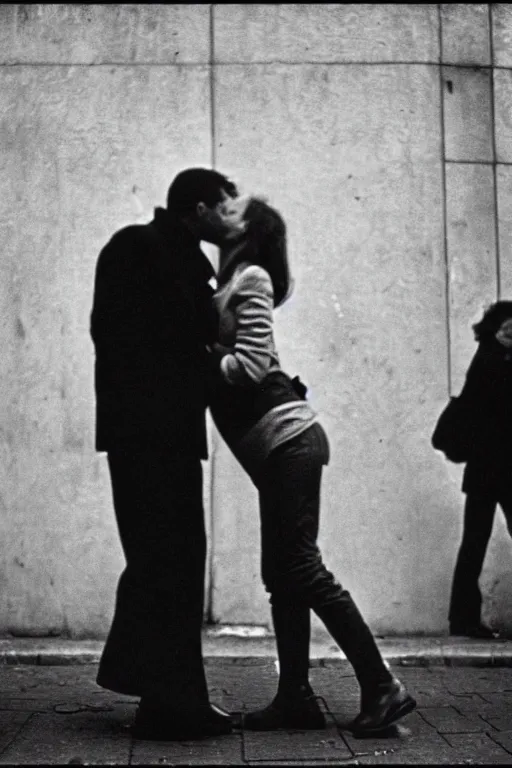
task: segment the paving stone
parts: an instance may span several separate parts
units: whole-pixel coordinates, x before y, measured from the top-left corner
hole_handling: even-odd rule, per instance
[[[278,679],[277,669],[274,663],[268,663],[257,667],[223,666],[213,672],[207,672],[210,693],[211,699],[219,703],[220,698],[236,710],[250,708],[268,703],[277,691]],[[331,703],[348,701],[356,705],[359,700],[359,687],[353,674],[342,674],[339,668],[316,667],[310,670],[310,681],[315,693]],[[241,698],[242,691],[245,698]]]
[[[221,737],[209,739],[202,741],[180,742],[159,742],[135,740],[133,742],[130,764],[135,765],[169,764],[174,765],[240,765],[242,761],[242,733],[233,733]]]
[[[441,707],[451,705],[457,706],[461,701],[461,696],[464,703],[471,703],[474,695],[479,703],[483,703],[483,699],[476,694],[453,694],[449,692],[446,686],[446,680],[439,671],[412,669],[402,671],[399,676],[407,688],[410,693],[416,700],[418,707]]]
[[[422,708],[420,711],[422,717],[440,733],[469,733],[483,731],[488,727],[486,723],[476,715],[469,714],[464,716],[458,712],[451,705],[446,707]]]
[[[275,659],[264,658],[259,659],[219,661],[215,660],[210,664],[206,666],[206,673],[208,680],[216,681],[220,678],[238,679],[239,676],[243,674],[258,676],[264,675],[277,676]]]
[[[426,668],[422,667],[418,668],[410,667],[412,668],[399,668],[393,669],[393,665],[391,665],[392,671],[395,671],[405,681],[417,679],[424,681],[430,680],[431,681],[435,681],[439,678],[440,668],[431,666]]]
[[[114,693],[110,696],[89,694],[84,694],[79,696],[79,700],[74,697],[65,697],[60,694],[60,688],[54,697],[50,698],[37,697],[35,698],[20,697],[0,698],[0,710],[15,711],[46,712],[57,711],[58,708],[66,707],[77,710],[84,709],[91,711],[109,711],[119,704],[134,708],[137,704],[136,700],[132,701],[120,700],[119,695]]]
[[[479,704],[476,699],[463,700],[459,697],[459,701],[455,706],[460,713],[465,715],[477,713],[486,720],[489,717],[498,717],[502,715],[510,718],[510,722],[512,722],[512,704],[500,706],[486,701],[482,698]]]
[[[464,759],[473,763],[495,763],[512,764],[512,755],[508,753],[505,749],[485,733],[446,734],[445,739],[456,751],[458,761]]]
[[[496,693],[508,690],[512,692],[512,669],[502,669],[490,671],[486,671],[474,669],[461,671],[457,670],[441,672],[441,678],[448,691],[454,694],[465,693]]]
[[[95,682],[97,667],[93,665],[85,667],[79,666],[33,666],[29,665],[11,666],[5,665],[0,668],[0,690],[3,695],[14,695],[21,693],[36,697],[40,696],[47,697],[49,692],[54,692],[60,688],[76,692],[98,692],[102,690]]]
[[[511,754],[512,752],[512,730],[508,730],[492,734],[492,738]]]
[[[432,737],[419,737],[415,739],[390,740],[382,739],[380,741],[374,740],[371,748],[366,751],[358,751],[355,756],[358,760],[364,758],[374,756],[388,756],[393,755],[396,761],[399,761],[400,756],[407,756],[407,762],[419,762],[416,755],[422,756],[426,754],[430,756],[439,752],[444,756],[444,762],[452,762],[454,750],[451,750],[441,735],[434,733]],[[446,759],[448,749],[452,754],[451,759]]]
[[[268,704],[277,691],[278,677],[275,665],[271,661],[264,665],[252,666],[224,665],[213,672],[208,672],[208,682],[211,697],[213,701],[236,711],[251,709]]]
[[[486,712],[479,712],[481,718],[495,729],[499,731],[506,732],[512,730],[512,707],[506,712],[493,710]]]
[[[418,712],[413,712],[397,724],[389,729],[389,735],[361,739],[356,738],[350,733],[343,733],[344,740],[355,755],[371,754],[373,752],[385,749],[401,750],[414,748],[431,744],[437,744],[442,747],[446,746],[443,737],[437,733],[436,729],[425,721]]]
[[[426,701],[435,706],[421,706],[383,736],[376,739],[356,739],[345,728],[359,708],[359,691],[354,675],[339,668],[316,667],[310,671],[310,679],[326,713],[328,729],[314,732],[238,733],[212,740],[174,743],[131,741],[128,728],[134,716],[137,699],[124,697],[100,688],[95,683],[95,665],[88,669],[84,667],[5,666],[0,668],[0,764],[53,764],[71,761],[126,764],[132,743],[134,764],[220,765],[263,764],[288,765],[342,763],[348,765],[384,764],[511,763],[512,747],[512,677],[510,668],[405,668],[398,670],[401,678],[418,701]],[[260,664],[237,664],[219,659],[207,667],[211,700],[224,706],[226,701],[239,706],[225,706],[232,711],[242,711],[268,703],[276,690],[277,672],[273,659]]]
[[[359,713],[359,703],[355,706],[348,703],[341,706],[333,707],[328,706],[328,701],[326,709],[330,716],[334,717],[340,727],[345,728],[350,721]],[[409,727],[410,723],[414,723],[418,716],[416,712],[412,712],[404,721],[404,727]],[[431,729],[431,727],[423,721],[421,721],[425,729]],[[413,718],[411,722],[409,718]]]
[[[326,709],[332,712],[345,713],[348,718],[355,716],[359,708],[360,696],[360,689],[354,674],[343,677],[339,674],[336,674],[337,670],[319,669],[310,671],[310,682],[315,693],[320,700],[325,702]]]
[[[444,747],[433,745],[426,745],[414,749],[394,750],[387,750],[379,751],[373,755],[365,755],[357,758],[357,764],[362,765],[373,765],[426,764],[437,765],[446,764],[450,765],[455,761],[454,750],[446,744]]]
[[[512,706],[512,691],[502,691],[504,692],[490,693],[481,693],[482,697],[487,701],[498,706],[508,708]]]
[[[310,681],[316,685],[320,685],[324,687],[333,684],[337,686],[349,686],[358,687],[356,676],[352,668],[347,669],[343,669],[339,667],[334,668],[324,667],[311,668],[309,675]]]
[[[415,699],[419,708],[429,708],[453,706],[458,709],[460,702],[460,697],[451,694],[446,691],[443,691],[431,693],[426,693],[421,690],[415,689],[409,687],[408,690]],[[464,699],[464,703],[471,703],[471,696]]]
[[[224,658],[220,659],[216,657],[204,658],[205,667],[208,669],[209,666],[216,669],[220,663],[222,668],[241,667],[267,666],[270,664],[275,664],[275,660],[273,656],[269,658],[268,656],[260,656],[256,657],[233,657],[226,659]]]
[[[418,704],[421,701],[423,705],[429,705],[433,706],[434,701],[444,702],[448,693],[444,684],[441,680],[426,677],[422,679],[421,677],[408,679],[403,676],[399,676],[409,692],[416,698]]]
[[[0,752],[4,750],[12,741],[22,727],[30,717],[30,713],[26,712],[0,712]]]
[[[340,700],[334,703],[322,697],[318,699],[321,708],[329,716],[335,719],[339,726],[343,728],[356,717],[360,710],[360,706],[359,701],[349,700],[344,701]]]
[[[0,756],[0,765],[41,764],[66,764],[72,760],[84,763],[105,763],[127,765],[129,761],[130,747],[130,737],[129,726],[133,714],[120,704],[114,711],[97,713],[87,712],[66,715],[52,714],[33,714],[26,724]]]
[[[0,701],[0,711],[15,711],[38,712],[47,712],[52,711],[55,703],[53,700],[41,698],[2,698]]]
[[[261,760],[256,760],[244,761],[244,765],[255,766],[262,768],[262,766],[285,766],[289,768],[293,766],[303,766],[307,765],[308,768],[311,766],[319,766],[340,765],[344,766],[357,765],[358,763],[357,758],[353,757],[337,762],[337,758],[331,760],[330,758],[317,760],[301,760],[299,756],[297,759],[273,760],[268,758],[263,764]]]
[[[444,705],[451,705],[462,714],[487,711],[492,710],[494,706],[482,698],[482,694],[475,693],[471,694],[448,694]]]
[[[263,738],[261,733],[243,731],[243,754],[244,760],[252,761],[257,760],[268,762],[277,760],[298,759],[308,762],[315,759],[342,761],[353,756],[335,725],[329,725],[325,730],[311,731],[281,731],[265,733]]]

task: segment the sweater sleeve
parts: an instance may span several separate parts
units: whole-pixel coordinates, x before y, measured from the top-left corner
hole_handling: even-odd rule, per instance
[[[273,345],[272,327],[273,321],[273,289],[270,277],[265,270],[257,266],[250,266],[240,275],[234,296],[236,326],[234,347],[231,353],[224,356],[221,361],[221,371],[225,380],[232,384],[257,383],[264,378],[271,364]]]

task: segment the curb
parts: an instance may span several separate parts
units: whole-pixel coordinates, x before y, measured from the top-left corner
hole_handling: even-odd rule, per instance
[[[512,640],[479,641],[464,638],[416,637],[401,638],[377,638],[377,643],[385,660],[392,665],[407,667],[512,667]],[[63,666],[93,664],[98,664],[104,645],[104,640],[64,640],[57,638],[0,638],[0,665],[22,665]],[[203,654],[206,665],[221,662],[247,666],[265,664],[276,658],[274,637],[269,634],[257,637],[244,637],[235,634],[217,633],[206,630],[203,640]],[[330,639],[320,641],[313,639],[311,645],[311,667],[338,667],[349,666],[347,661]]]

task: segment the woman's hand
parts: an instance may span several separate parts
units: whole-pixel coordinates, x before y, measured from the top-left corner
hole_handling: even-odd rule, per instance
[[[507,348],[512,350],[512,318],[511,318],[503,322],[495,336],[498,342]]]

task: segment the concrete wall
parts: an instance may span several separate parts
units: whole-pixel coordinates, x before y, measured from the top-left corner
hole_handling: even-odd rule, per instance
[[[321,542],[327,564],[353,593],[375,631],[388,632],[444,632],[452,570],[461,531],[461,468],[449,464],[429,446],[430,433],[450,389],[458,392],[474,348],[470,326],[492,299],[512,296],[511,240],[512,158],[512,12],[507,4],[106,5],[0,5],[0,110],[2,145],[0,156],[1,299],[0,498],[2,505],[0,631],[102,636],[108,628],[116,582],[123,560],[114,524],[106,460],[93,452],[93,350],[87,333],[97,252],[115,229],[130,222],[148,220],[175,173],[186,165],[212,164],[234,177],[245,191],[264,192],[286,217],[296,293],[276,315],[276,330],[284,365],[309,383],[312,402],[328,432],[333,455],[324,479]],[[268,624],[269,610],[259,578],[259,529],[254,491],[212,429],[212,461],[206,466],[205,495],[210,529],[209,610],[216,621]],[[488,619],[512,628],[510,542],[498,514],[482,580]]]

